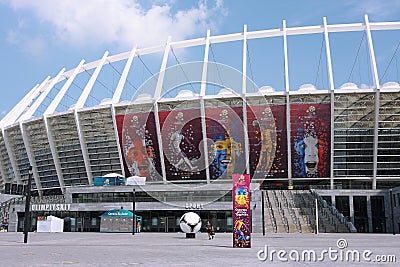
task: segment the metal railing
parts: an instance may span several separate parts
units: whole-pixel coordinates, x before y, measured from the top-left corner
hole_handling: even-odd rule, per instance
[[[268,193],[265,194],[266,202],[268,207],[266,207],[268,211],[271,223],[272,223],[272,229],[274,233],[277,233],[277,226],[275,217],[271,202],[269,198]]]
[[[321,207],[329,210],[331,215],[333,216],[331,221],[333,222],[335,218],[338,221],[333,223],[335,223],[336,230],[338,227],[337,222],[342,224],[347,228],[350,233],[354,233],[358,231],[356,229],[354,226],[342,213],[337,210],[335,206],[331,205],[330,205],[317,193],[313,190],[310,190],[312,196],[317,199],[318,205]],[[321,209],[319,210],[323,210],[325,209]]]

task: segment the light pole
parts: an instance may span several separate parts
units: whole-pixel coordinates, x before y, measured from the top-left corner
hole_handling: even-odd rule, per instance
[[[30,226],[30,212],[31,192],[31,182],[32,170],[32,166],[29,166],[29,171],[28,182],[27,187],[25,191],[25,204],[24,231],[24,243],[27,243],[28,239],[28,234]]]
[[[132,210],[133,216],[133,220],[132,235],[135,235],[136,227],[135,212],[135,188],[133,188],[132,196],[133,194],[132,202],[133,206]]]
[[[395,229],[394,211],[393,194],[392,189],[390,189],[390,198],[391,212],[391,216],[392,228],[392,232],[394,236],[396,234]]]
[[[315,198],[315,234],[318,234],[319,227],[318,222],[319,218],[318,217],[318,200],[319,199]]]
[[[262,202],[261,200],[262,206],[262,231],[264,237],[265,235],[265,212],[264,208],[265,209],[264,205],[265,205],[264,203],[265,199],[264,192],[265,191],[261,190],[261,196],[262,196],[261,198]]]

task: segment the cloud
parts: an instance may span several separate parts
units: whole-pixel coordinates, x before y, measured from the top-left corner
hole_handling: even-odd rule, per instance
[[[29,37],[19,32],[14,30],[10,30],[7,35],[6,40],[8,42],[15,45],[20,46],[21,50],[31,55],[35,58],[38,59],[42,58],[46,50],[46,42],[42,37],[38,36],[33,37]]]
[[[358,14],[367,14],[375,19],[380,20],[384,20],[390,18],[394,16],[397,17],[398,15],[398,11],[400,8],[400,0],[384,0],[386,1],[379,0],[365,0],[361,1],[357,0],[349,1],[349,5],[353,7],[350,9],[354,11]]]
[[[46,31],[46,40],[60,42],[79,47],[89,47],[112,44],[124,49],[131,48],[135,43],[140,47],[163,44],[171,34],[173,40],[183,40],[201,34],[205,35],[207,27],[216,27],[227,12],[223,5],[223,0],[213,1],[211,6],[207,1],[200,1],[194,6],[183,8],[176,6],[181,1],[172,1],[161,3],[157,1],[145,9],[137,0],[83,0],[54,1],[50,0],[0,0],[18,12],[26,11],[33,16],[33,20]],[[9,32],[8,39],[11,43],[26,41],[24,36],[33,36],[32,32],[27,31],[26,23],[20,23],[16,29]],[[41,38],[39,30],[35,35],[37,46]]]

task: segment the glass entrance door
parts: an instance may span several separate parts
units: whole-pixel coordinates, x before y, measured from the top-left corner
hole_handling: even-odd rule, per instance
[[[159,232],[176,232],[178,231],[176,223],[176,218],[173,216],[162,216],[161,218],[160,216]]]
[[[174,216],[168,216],[167,219],[167,232],[176,232],[176,221]]]
[[[163,216],[161,217],[160,218],[159,232],[168,232],[168,217]]]

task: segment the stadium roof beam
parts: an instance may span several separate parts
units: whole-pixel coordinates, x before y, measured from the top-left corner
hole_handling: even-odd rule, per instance
[[[243,28],[243,46],[242,67],[242,98],[244,98],[247,92],[247,80],[248,82],[247,75],[247,25],[245,24]],[[244,136],[245,146],[245,158],[246,174],[250,174],[249,158],[250,154],[249,149],[249,143],[248,138],[247,123],[243,123]],[[244,122],[247,122],[247,105],[245,101],[244,100],[242,104],[242,108],[243,118]]]
[[[41,90],[42,92],[38,97],[34,103],[25,114],[23,114],[19,120],[20,121],[22,121],[31,118],[48,94],[54,86],[59,80],[61,76],[65,71],[65,68],[63,68],[56,76],[55,78],[50,81],[46,88],[47,89]]]
[[[97,66],[95,70],[85,87],[81,95],[76,103],[76,104],[75,108],[78,109],[83,108],[86,101],[100,72],[106,60],[108,55],[108,51],[106,51]]]
[[[288,59],[288,54],[287,35],[286,20],[283,20],[282,23],[283,41],[284,63],[284,69],[285,87],[286,109],[286,116],[290,116],[290,99],[289,95],[290,89],[289,80]],[[293,177],[292,176],[291,157],[288,157],[288,178],[289,180]],[[291,143],[290,137],[291,139],[290,134],[287,134],[287,138],[286,140],[288,152],[288,155],[291,155],[291,150],[290,141]],[[287,133],[291,133],[291,129],[290,120],[286,120]]]
[[[160,148],[161,146],[160,153],[160,157],[162,173],[163,179],[165,183],[166,181],[166,176],[165,165],[163,149],[163,144],[161,136],[161,132],[159,116],[159,111],[157,102],[160,98],[161,96],[161,92],[163,88],[164,77],[169,54],[171,46],[171,36],[169,36],[167,42],[165,46],[164,54],[159,73],[157,81],[156,88],[153,99],[154,101],[154,108],[156,127],[157,136],[159,144]]]
[[[67,80],[66,82],[58,93],[54,99],[50,104],[44,113],[44,115],[50,114],[54,113],[59,104],[65,95],[65,94],[70,87],[73,81],[82,68],[83,64],[84,64],[85,60],[81,60],[77,67],[71,72],[70,76],[67,76],[67,73],[64,73],[64,77],[68,79]]]
[[[333,114],[334,108],[334,99],[335,101],[334,92],[334,83],[332,65],[330,46],[329,36],[327,24],[327,18],[323,17],[324,34],[325,46],[326,53],[327,65],[329,84],[330,100],[330,104],[331,114]],[[334,171],[333,167],[331,168],[330,169],[330,189],[334,190]],[[334,158],[334,142],[331,142],[332,144],[330,148],[330,161],[333,166]],[[330,133],[333,138],[334,135],[334,127],[330,127]],[[330,119],[331,126],[332,125],[334,125],[334,116],[332,115]]]
[[[374,84],[375,88],[379,90],[380,89],[380,85],[377,68],[376,61],[376,59],[373,44],[371,33],[370,25],[369,22],[368,17],[369,16],[365,15],[365,19],[366,31],[367,38],[369,51],[370,61],[372,72]]]
[[[358,31],[364,31],[367,26],[363,23],[353,23],[347,24],[324,25],[286,28],[286,36],[290,35],[309,34],[323,33],[326,29],[328,33]],[[247,33],[247,39],[267,38],[270,37],[284,36],[284,32],[283,29],[270,29],[268,30],[251,31]],[[372,23],[368,23],[371,31],[380,30],[396,30],[400,29],[400,22],[376,22]],[[172,42],[169,44],[176,48],[184,48],[202,45],[206,44],[206,38],[199,38],[195,39]],[[243,33],[233,33],[235,34],[230,34],[215,36],[211,36],[210,39],[212,43],[216,43],[236,41],[243,40]],[[165,45],[137,49],[136,54],[141,55],[151,54],[165,50]],[[107,58],[108,62],[112,63],[118,61],[124,60],[129,58],[130,52],[125,52],[119,54],[113,55]],[[97,60],[84,65],[84,69],[91,69],[95,67],[99,64],[100,60]],[[70,70],[65,73],[66,78],[75,70]]]
[[[16,119],[17,118],[21,115],[32,100],[31,99],[36,97],[40,90],[40,88],[39,84],[36,84],[10,112],[8,112],[0,122],[0,127],[2,127],[14,123]]]
[[[86,144],[80,120],[80,116],[77,110],[83,108],[96,80],[106,60],[108,55],[108,51],[106,51],[103,56],[101,60],[99,61],[95,70],[85,87],[81,95],[75,105],[74,110],[74,116],[77,128],[79,140],[81,146],[82,154],[88,179],[89,185],[93,185],[93,177],[91,169],[90,161]]]
[[[370,60],[374,85],[376,89],[375,98],[374,123],[374,141],[373,148],[374,146],[373,159],[373,176],[372,189],[376,189],[377,166],[378,156],[378,149],[379,117],[380,95],[380,84],[377,70],[376,61],[371,32],[368,16],[368,15],[363,16],[365,17],[366,32],[368,44]]]
[[[28,93],[27,97],[20,101],[16,106],[20,105],[18,109],[16,110],[11,110],[2,121],[3,122],[4,120],[3,127],[7,121],[7,125],[13,124],[21,116],[23,116],[23,113],[28,111],[33,101],[38,97],[39,97],[43,90],[42,88],[46,85],[50,78],[50,76],[47,76],[39,86],[33,89],[32,89],[30,93]]]
[[[210,40],[210,29],[208,29],[206,34],[205,47],[203,61],[202,79],[201,83],[200,96],[200,109],[201,119],[202,129],[206,129],[206,124],[205,117],[206,119],[205,110],[204,97],[206,93],[207,80],[208,60],[209,56]],[[203,142],[203,151],[204,155],[208,155],[208,153],[207,142]],[[210,175],[209,168],[205,168],[206,172],[206,175],[207,183],[210,183]],[[207,135],[205,130],[203,130],[202,133],[203,140],[207,140]],[[208,156],[204,157],[205,162],[205,166],[209,166],[209,161]]]
[[[123,72],[121,76],[118,84],[115,91],[112,99],[112,103],[118,103],[120,99],[123,89],[125,85],[128,74],[132,64],[134,58],[136,54],[137,46],[137,44],[131,51],[126,64],[124,68]]]

